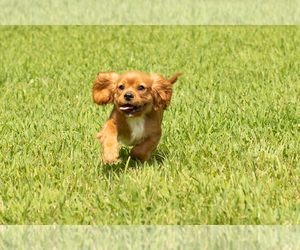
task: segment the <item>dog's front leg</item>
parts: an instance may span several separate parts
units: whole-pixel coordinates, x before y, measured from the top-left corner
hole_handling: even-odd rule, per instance
[[[161,137],[161,132],[159,132],[159,133],[155,135],[150,137],[140,144],[133,147],[130,153],[131,158],[135,160],[139,160],[142,162],[149,160],[153,152],[158,144]]]
[[[117,129],[115,122],[111,119],[109,119],[104,125],[100,133],[98,133],[95,137],[95,138],[100,140],[102,144],[103,152],[103,159],[104,163],[111,163],[117,161],[117,159],[119,155],[119,143],[117,139],[118,134]]]

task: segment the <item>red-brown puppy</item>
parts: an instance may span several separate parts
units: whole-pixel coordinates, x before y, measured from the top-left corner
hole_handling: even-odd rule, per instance
[[[119,155],[119,151],[118,146],[120,141],[129,146],[134,146],[129,154],[133,159],[137,159],[143,162],[149,159],[153,151],[156,147],[161,137],[161,125],[164,111],[170,103],[172,92],[172,85],[177,81],[177,77],[183,73],[178,73],[168,80],[161,75],[155,74],[148,75],[138,71],[130,71],[120,75],[113,71],[109,72],[99,72],[93,86],[93,98],[95,103],[101,105],[113,103],[114,107],[109,118],[99,133],[94,137],[101,140],[103,151],[103,159],[105,163],[110,163],[116,161]]]

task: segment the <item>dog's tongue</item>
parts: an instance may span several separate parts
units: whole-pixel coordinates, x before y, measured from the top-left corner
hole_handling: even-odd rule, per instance
[[[134,107],[130,105],[123,105],[125,106],[121,106],[120,109],[121,110],[130,110],[134,109]]]

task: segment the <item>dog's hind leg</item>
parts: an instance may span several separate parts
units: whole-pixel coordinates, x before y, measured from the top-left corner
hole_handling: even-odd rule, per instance
[[[133,147],[130,153],[131,158],[135,160],[138,160],[142,162],[149,160],[153,152],[157,146],[161,137],[161,132],[157,134],[150,137],[140,144]]]

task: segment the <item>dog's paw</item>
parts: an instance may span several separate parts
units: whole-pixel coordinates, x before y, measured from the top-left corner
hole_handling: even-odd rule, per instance
[[[141,152],[134,147],[131,151],[130,153],[130,157],[134,160],[138,160],[142,162],[142,163],[150,159],[151,155],[151,152]]]
[[[118,159],[119,154],[115,152],[114,153],[110,152],[110,153],[103,154],[103,158],[104,164],[110,164],[116,162]]]

